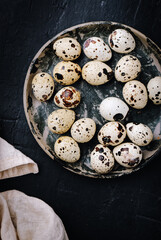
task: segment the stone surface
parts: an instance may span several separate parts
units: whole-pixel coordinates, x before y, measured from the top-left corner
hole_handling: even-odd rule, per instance
[[[1,58],[0,73],[0,133],[2,137],[35,161],[39,164],[40,173],[36,175],[30,175],[12,179],[4,180],[0,181],[0,191],[15,189],[22,191],[27,194],[40,198],[50,205],[62,219],[67,231],[70,240],[89,239],[97,240],[109,237],[113,239],[134,239],[161,239],[161,188],[160,184],[161,180],[161,168],[160,155],[143,169],[134,174],[114,179],[91,179],[74,174],[62,168],[59,164],[48,157],[39,146],[33,137],[26,121],[23,109],[23,88],[25,76],[29,65],[32,59],[36,53],[45,42],[61,31],[69,27],[83,22],[104,20],[120,22],[132,26],[145,34],[161,47],[161,34],[160,30],[161,16],[160,12],[161,4],[160,0],[153,1],[133,0],[135,1],[115,0],[111,1],[87,0],[77,1],[71,0],[67,1],[63,0],[58,1],[54,0],[16,0],[12,1],[8,0],[1,0],[0,3],[0,54]]]

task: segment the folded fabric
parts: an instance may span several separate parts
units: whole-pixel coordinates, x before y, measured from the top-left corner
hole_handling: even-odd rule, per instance
[[[10,178],[13,177],[20,176],[31,173],[38,173],[38,167],[36,163],[34,161],[27,157],[22,153],[18,150],[16,149],[10,144],[4,140],[5,139],[0,138],[0,179]]]
[[[5,240],[68,240],[68,237],[66,233],[65,229],[61,220],[56,214],[51,207],[41,200],[33,197],[30,197],[21,192],[14,190],[10,191],[0,193],[0,239]]]

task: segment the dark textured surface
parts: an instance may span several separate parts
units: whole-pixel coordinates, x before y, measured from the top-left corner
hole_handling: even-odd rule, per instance
[[[105,20],[117,21],[131,26],[139,30],[149,37],[161,47],[161,34],[160,30],[161,18],[161,1],[140,1],[136,0],[132,1],[119,0],[107,1],[86,0],[81,1],[63,0],[58,1],[44,0],[0,0],[0,13],[1,17],[0,26],[0,53],[1,59],[0,69],[1,73],[0,78],[0,120],[1,136],[39,164],[40,173],[36,175],[31,175],[0,181],[0,191],[15,189],[22,191],[27,194],[40,198],[50,205],[62,219],[66,228],[70,240],[89,239],[107,239],[108,237],[114,239],[161,239],[161,164],[159,156],[142,170],[134,174],[116,179],[108,180],[91,179],[79,176],[65,170],[56,162],[50,159],[37,144],[30,131],[25,118],[22,99],[24,79],[29,65],[32,59],[41,46],[49,39],[59,32],[66,28],[83,22]]]

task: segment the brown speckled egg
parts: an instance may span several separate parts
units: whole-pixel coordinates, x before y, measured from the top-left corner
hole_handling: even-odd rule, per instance
[[[50,130],[54,133],[58,134],[62,134],[66,132],[70,129],[72,125],[75,120],[75,112],[71,110],[65,109],[59,109],[54,111],[49,115],[48,120],[48,126]]]
[[[148,82],[147,86],[149,98],[153,101],[153,103],[157,105],[161,104],[161,78],[160,76],[156,76],[158,77],[153,78]]]
[[[81,47],[79,43],[76,39],[68,37],[64,37],[64,38],[59,39],[54,43],[53,48],[55,52],[56,55],[64,60],[74,60],[78,58],[80,56],[81,52]]]
[[[128,142],[127,143],[123,143],[115,147],[113,150],[114,157],[117,162],[121,165],[127,168],[132,168],[136,166],[141,162],[142,158],[142,152],[139,146],[136,145],[132,143]]]
[[[73,84],[80,78],[81,74],[81,69],[79,65],[75,63],[68,61],[61,61],[54,67],[53,74],[55,80],[62,85],[69,85]]]
[[[92,61],[88,62],[83,66],[82,71],[82,75],[83,79],[87,81],[89,84],[94,85],[101,85],[106,83],[111,80],[111,79],[113,76],[113,72],[111,68],[106,64],[100,61],[94,60],[96,61]]]
[[[49,100],[52,95],[54,91],[54,82],[52,77],[48,73],[42,72],[41,73],[37,73],[34,77],[32,81],[32,87],[33,93],[36,99],[43,102]]]
[[[81,98],[80,92],[75,88],[71,86],[67,86],[69,87],[65,87],[59,90],[55,96],[54,99],[55,104],[59,107],[64,108],[68,108],[68,109],[72,108],[76,108],[80,102]]]
[[[62,160],[66,162],[73,163],[79,160],[80,158],[80,149],[76,141],[72,138],[68,136],[63,136],[59,138],[58,138],[55,143],[54,148],[56,155]]]
[[[147,91],[145,86],[144,85],[144,84],[137,80],[133,80],[126,83],[123,88],[123,96],[126,102],[132,107],[136,109],[141,109],[145,107],[147,103],[148,99]]]
[[[94,149],[91,153],[91,165],[92,167],[97,173],[102,174],[106,174],[111,171],[114,165],[114,158],[112,153],[110,149],[109,148],[104,146],[100,144],[97,144]]]
[[[141,70],[141,64],[137,57],[131,55],[127,55],[123,57],[122,57],[118,62],[115,68],[115,76],[116,80],[123,82],[126,82],[134,79],[140,74]]]

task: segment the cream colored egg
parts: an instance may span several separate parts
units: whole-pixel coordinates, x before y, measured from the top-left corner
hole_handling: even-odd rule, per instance
[[[32,87],[33,93],[36,99],[43,102],[49,100],[52,95],[54,91],[54,82],[52,77],[48,73],[42,72],[41,73],[37,73],[34,77],[32,81]]]
[[[48,120],[48,126],[50,130],[54,133],[58,134],[62,134],[68,131],[71,127],[75,120],[75,112],[73,110],[63,109],[59,109],[54,111],[49,115]]]
[[[148,82],[147,86],[149,98],[153,101],[153,103],[157,105],[161,104],[161,78],[160,76],[156,76],[158,77],[153,78]]]
[[[69,85],[73,84],[80,78],[81,74],[81,69],[79,65],[70,61],[61,61],[54,67],[53,74],[55,80],[62,85]]]

